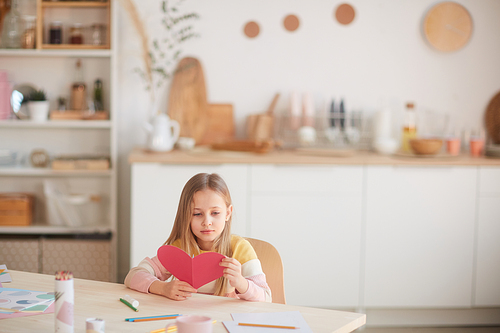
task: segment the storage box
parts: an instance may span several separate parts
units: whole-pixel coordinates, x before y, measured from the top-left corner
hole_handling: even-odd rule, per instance
[[[32,194],[22,193],[0,193],[0,226],[28,226],[32,224],[34,197]]]

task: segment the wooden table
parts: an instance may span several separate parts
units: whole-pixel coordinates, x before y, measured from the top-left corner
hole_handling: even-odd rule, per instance
[[[214,332],[227,332],[221,321],[232,321],[230,313],[267,312],[299,311],[307,322],[313,332],[333,332],[340,333],[352,331],[366,323],[366,315],[357,313],[259,302],[251,302],[223,297],[195,294],[189,299],[185,301],[174,301],[157,295],[140,293],[127,288],[122,284],[111,283],[79,279],[74,279],[75,295],[75,332],[85,332],[85,319],[97,317],[105,320],[106,332],[147,332],[164,327],[168,321],[126,322],[125,318],[171,314],[175,313],[205,315],[210,317],[217,321],[214,325]],[[39,315],[0,320],[1,331],[10,332],[28,331],[33,332],[54,332],[54,314],[43,314]],[[24,289],[36,291],[54,291],[54,276],[10,270],[13,282],[3,284],[3,287]],[[134,312],[118,300],[126,294],[139,301],[139,312]]]

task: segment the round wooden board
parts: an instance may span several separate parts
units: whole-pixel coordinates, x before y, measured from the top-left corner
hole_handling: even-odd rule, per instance
[[[466,8],[459,4],[454,2],[441,2],[430,9],[427,13],[423,24],[424,34],[428,42],[437,50],[445,52],[449,52],[458,50],[465,46],[470,39],[472,34],[472,19]]]
[[[168,105],[168,114],[170,118],[179,122],[180,128],[180,137],[190,137],[195,139],[198,144],[201,141],[205,133],[207,124],[207,109],[208,105],[207,100],[205,83],[203,71],[201,64],[196,58],[186,57],[181,60],[178,64],[171,84]]]
[[[500,91],[490,101],[486,110],[485,117],[485,124],[488,136],[494,144],[500,144]]]

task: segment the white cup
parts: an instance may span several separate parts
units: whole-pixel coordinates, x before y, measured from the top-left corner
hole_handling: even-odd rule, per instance
[[[175,323],[168,324],[165,328],[166,333],[169,327],[176,325],[178,333],[211,333],[213,328],[212,319],[206,316],[190,315],[182,316],[177,318]]]
[[[192,150],[195,146],[196,141],[195,140],[194,138],[186,137],[179,137],[177,141],[177,146],[182,150]]]

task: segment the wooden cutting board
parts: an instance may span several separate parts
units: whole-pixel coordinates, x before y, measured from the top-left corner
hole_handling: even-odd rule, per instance
[[[207,113],[207,126],[204,137],[200,142],[200,144],[210,144],[220,142],[233,141],[235,134],[235,128],[233,112],[233,104],[208,104]]]
[[[206,132],[208,119],[207,110],[208,106],[204,76],[202,66],[198,59],[190,57],[185,57],[178,64],[171,84],[168,105],[168,116],[180,123],[180,137],[193,137],[198,145],[201,142]]]

